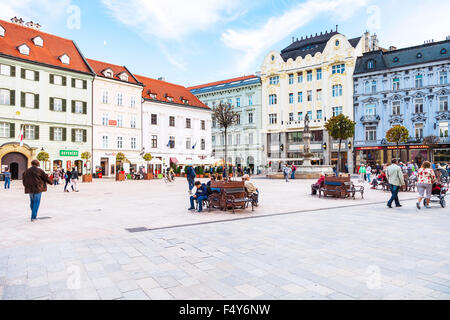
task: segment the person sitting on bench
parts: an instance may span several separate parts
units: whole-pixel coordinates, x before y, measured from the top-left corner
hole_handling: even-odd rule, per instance
[[[322,187],[325,180],[325,174],[323,173],[321,173],[319,178],[316,183],[312,185],[312,194],[315,195],[316,195],[318,190]]]
[[[194,203],[195,199],[198,203],[199,208],[198,212],[202,212],[203,208],[203,200],[207,200],[208,198],[208,193],[207,186],[199,181],[195,181],[194,185],[197,189],[196,188],[196,193],[192,196],[190,198],[190,208],[187,210],[195,210],[195,205]]]
[[[259,192],[258,190],[252,182],[250,182],[250,176],[247,174],[245,174],[242,179],[245,183],[245,187],[248,193],[254,196],[256,206],[258,203],[258,198]]]

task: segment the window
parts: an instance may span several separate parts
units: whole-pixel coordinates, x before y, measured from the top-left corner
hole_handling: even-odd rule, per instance
[[[332,108],[333,114],[333,116],[337,116],[341,114],[342,114],[342,106],[337,106],[339,107],[334,107]]]
[[[191,119],[190,118],[186,118],[186,128],[191,128]]]
[[[307,100],[308,102],[312,101],[312,90],[308,90],[307,93]]]
[[[289,85],[295,84],[294,83],[294,74],[289,74]]]
[[[86,88],[85,81],[86,80],[74,79],[73,80],[73,85],[74,83],[73,87],[80,89],[84,89]]]
[[[56,141],[63,141],[63,130],[64,132],[63,128],[53,128],[53,140]]]
[[[36,81],[37,77],[36,78],[37,73],[34,71],[29,70],[25,70],[24,73],[24,77],[22,77],[28,80]]]
[[[416,57],[419,59],[423,57],[422,53],[418,52],[420,53],[417,53]]]
[[[302,83],[303,81],[303,73],[298,73],[297,77],[297,81],[298,83]]]
[[[24,44],[20,46],[19,45],[19,49],[18,47],[20,53],[25,55],[29,55],[30,50],[28,46]]]
[[[82,114],[83,114],[83,107],[84,105],[82,101],[75,101],[74,111],[76,111],[73,113]]]
[[[415,99],[415,113],[423,113],[423,99]]]
[[[371,61],[370,59],[367,63],[367,69],[373,69],[375,66],[375,61],[371,59]]]
[[[370,93],[370,83],[369,81],[365,81],[364,86],[364,91],[366,94]]]
[[[335,97],[342,96],[342,85],[334,85],[332,88],[332,96]]]
[[[137,97],[134,96],[130,97],[130,107],[133,108],[135,107],[136,103],[136,98]]]
[[[298,103],[302,103],[303,101],[303,96],[302,92],[298,92]]]
[[[371,127],[366,127],[366,141],[375,141],[377,140],[376,135],[376,126],[369,126]]]
[[[449,111],[448,106],[448,97],[446,96],[444,97],[439,97],[439,111]]]
[[[50,83],[57,85],[61,85],[65,85],[65,83],[63,84],[63,77],[59,75],[50,75],[51,79]],[[65,80],[65,77],[64,78]]]
[[[447,122],[440,122],[439,125],[439,136],[443,138],[443,137],[447,137],[449,136],[448,133],[448,127],[449,123]]]
[[[269,104],[272,105],[277,104],[277,95],[275,94],[271,94],[273,95],[269,95]]]
[[[303,121],[303,113],[302,112],[298,112],[298,121]]]
[[[423,76],[421,75],[416,75],[415,80],[415,88],[421,88],[423,85]]]
[[[312,71],[307,71],[307,81],[310,82],[312,81]]]
[[[108,104],[108,91],[103,91],[102,96],[102,103],[104,104]]]
[[[10,138],[10,125],[11,124],[7,123],[0,122],[0,138]]]
[[[316,116],[318,120],[321,120],[322,118],[322,110],[317,110],[316,112]]]
[[[233,142],[232,136],[230,133],[228,136],[228,143],[227,141],[228,145],[232,145],[232,140]]]
[[[206,130],[206,124],[205,120],[202,120],[200,121],[201,125],[201,130]]]
[[[423,138],[423,124],[416,124],[415,127],[415,137],[418,138]]]
[[[64,64],[70,64],[70,58],[67,54],[63,54],[63,55],[59,57],[60,61]]]
[[[279,83],[279,76],[272,76],[274,77],[270,77],[269,80],[269,84],[272,85],[278,85]]]
[[[34,108],[35,106],[35,95],[31,93],[25,93],[25,107],[28,108]],[[62,111],[62,101],[60,98],[61,104],[61,110],[59,111]]]
[[[131,149],[136,149],[137,145],[137,139],[134,137],[132,137],[131,140]]]
[[[338,64],[340,65],[336,65],[332,66],[332,74],[341,74],[345,72],[345,64]]]
[[[236,116],[236,120],[235,124],[238,125],[240,125],[240,114],[237,114]]]
[[[157,125],[157,115],[155,114],[151,114],[151,125]]]
[[[236,98],[236,107],[240,107],[241,106],[241,102],[240,98]]]
[[[102,145],[103,149],[105,149],[109,148],[109,145],[108,136],[102,136]]]
[[[12,76],[12,69],[13,69],[12,67],[8,65],[0,64],[0,75],[11,76]]]
[[[35,126],[33,125],[25,125],[24,128],[24,139],[31,140],[32,140],[36,139],[35,132],[36,134]]]
[[[136,128],[136,116],[131,116],[130,125],[131,128],[134,129]]]
[[[157,135],[152,135],[151,140],[151,147],[153,148],[157,148]]]
[[[83,142],[83,135],[84,131],[81,129],[75,129],[74,132],[75,137],[74,141],[79,143]]]
[[[448,83],[447,71],[442,71],[439,73],[440,83],[442,85],[444,85]]]
[[[175,147],[175,138],[174,136],[170,136],[169,139],[169,145],[171,149],[174,149]]]
[[[240,145],[240,136],[241,138],[240,134],[236,134],[236,144],[239,145]]]
[[[171,127],[175,127],[175,118],[174,116],[170,116],[169,119],[169,126]]]
[[[220,136],[221,140],[220,138],[221,145],[224,145],[225,144],[224,139],[225,141],[224,136],[225,135],[222,135]]]
[[[392,106],[392,115],[399,115],[401,114],[400,105],[400,101],[393,101]]]
[[[123,147],[123,138],[121,137],[117,137],[117,147],[118,149],[122,149]]]
[[[277,114],[269,114],[269,124],[276,124],[277,122]]]
[[[290,112],[292,113],[289,113],[289,122],[293,122],[294,120],[294,113]]]
[[[307,114],[310,121],[312,118],[312,111],[308,111]]]
[[[251,112],[249,113],[248,114],[248,122],[249,124],[253,124],[253,113]]]
[[[316,99],[317,101],[321,101],[322,95],[322,91],[321,89],[317,89],[316,92]]]
[[[123,115],[117,115],[117,127],[123,127]]]
[[[63,100],[58,98],[54,98],[56,99],[53,99],[53,111],[55,111],[62,112],[63,110]]]
[[[215,128],[216,128],[216,121],[214,118],[212,121],[212,127]]]
[[[206,144],[205,139],[202,138],[201,141],[201,150],[205,150],[206,148]]]
[[[447,54],[447,49],[443,48],[440,50],[440,54],[443,54],[441,55],[446,54]]]
[[[123,104],[123,97],[122,93],[118,93],[117,96],[117,106],[122,106]]]
[[[253,145],[251,144],[255,143],[253,141],[253,133],[249,133],[249,144]]]
[[[399,62],[399,58],[398,57],[394,57],[393,61],[394,63],[398,63]]]
[[[293,104],[294,102],[294,94],[293,93],[289,93],[289,104]]]
[[[11,103],[11,92],[8,90],[4,89],[0,89],[0,105],[10,105]]]
[[[377,81],[373,80],[371,86],[371,91],[372,93],[376,93],[377,89]]]
[[[400,79],[398,78],[394,78],[393,81],[393,89],[394,91],[399,90],[400,90]]]
[[[368,116],[375,116],[376,114],[376,104],[372,104],[374,103],[370,104],[366,104],[365,107],[365,115]]]
[[[321,80],[322,78],[322,70],[320,67],[318,70],[317,68],[316,74],[317,80]]]
[[[253,95],[249,95],[248,100],[248,105],[251,106],[253,105]]]
[[[216,136],[213,135],[212,138],[212,145],[215,146],[216,144]]]
[[[108,113],[103,113],[102,116],[102,124],[103,126],[107,126],[108,124],[109,117]]]

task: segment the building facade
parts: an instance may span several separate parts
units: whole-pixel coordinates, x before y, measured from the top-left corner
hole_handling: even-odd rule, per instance
[[[162,80],[157,80],[141,76],[136,76],[139,82],[143,83],[144,89],[142,93],[143,101],[142,111],[143,145],[145,153],[150,153],[153,158],[149,171],[155,173],[161,173],[161,170],[172,165],[181,166],[211,164],[211,109],[205,105],[185,87],[169,83]]]
[[[235,166],[243,168],[247,167],[255,173],[262,170],[263,162],[263,137],[261,134],[261,82],[259,76],[251,75],[212,83],[205,84],[189,88],[203,103],[212,108],[221,103],[227,103],[233,106],[238,115],[237,123],[228,129],[226,138],[228,143],[227,154],[227,162],[231,163]],[[222,129],[213,121],[212,126],[212,156],[218,159],[225,159],[225,137]]]
[[[93,73],[73,41],[50,35],[39,30],[39,25],[30,22],[24,25],[22,20],[12,19],[13,23],[0,20],[0,163],[3,170],[7,167],[11,170],[13,178],[21,179],[23,172],[40,151],[49,153],[50,159],[41,165],[48,173],[57,166],[66,169],[76,166],[81,173],[91,172],[91,163],[80,158],[83,152],[92,152],[92,89]],[[19,145],[21,133],[23,131],[23,146]]]
[[[304,118],[308,115],[312,132],[311,151],[314,155],[312,163],[329,165],[337,163],[339,143],[331,139],[324,128],[326,121],[333,116],[343,114],[353,119],[353,75],[356,59],[364,52],[372,50],[378,46],[376,36],[371,36],[367,33],[361,37],[350,39],[336,31],[331,31],[304,38],[293,40],[292,44],[280,52],[272,51],[265,57],[261,70],[262,92],[262,125],[265,136],[265,151],[266,161],[273,170],[279,170],[284,163],[302,164]],[[342,171],[347,163],[349,171],[353,168],[352,146],[349,140],[341,145]]]
[[[400,156],[402,162],[413,160],[420,163],[425,160],[430,160],[427,150],[427,146],[423,145],[423,138],[432,135],[440,138],[439,146],[434,150],[434,161],[446,163],[450,162],[450,141],[448,135],[450,112],[448,106],[450,87],[448,79],[450,71],[450,39],[439,42],[430,42],[423,45],[398,50],[392,46],[389,50],[380,50],[364,54],[357,61],[354,77],[355,88],[354,103],[354,111],[356,124],[355,145],[355,159],[357,164],[364,163],[386,163],[396,156],[396,147],[385,140],[386,133],[393,125],[403,125],[408,129],[410,136],[408,142],[401,145]]]
[[[143,86],[126,67],[89,59],[87,61],[96,74],[93,84],[93,164],[96,172],[101,172],[104,177],[114,176],[117,168],[116,155],[120,152],[124,154],[130,167],[135,170],[139,170],[139,166],[146,165],[142,157],[142,96]]]

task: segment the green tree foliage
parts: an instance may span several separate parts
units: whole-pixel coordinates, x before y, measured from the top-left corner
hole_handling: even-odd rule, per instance
[[[409,137],[409,132],[406,127],[400,125],[396,125],[389,129],[386,133],[386,139],[388,142],[395,143],[397,148],[397,156],[396,154],[397,160],[399,157],[399,144],[402,143],[407,142]]]
[[[342,141],[354,137],[355,127],[355,122],[348,117],[341,114],[331,118],[325,123],[325,127],[329,135],[335,140],[339,140],[338,155],[338,161],[336,169],[338,173],[341,166],[341,147]]]

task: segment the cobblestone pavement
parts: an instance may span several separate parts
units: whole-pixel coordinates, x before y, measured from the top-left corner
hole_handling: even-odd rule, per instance
[[[108,232],[93,233],[94,228],[102,228],[100,213],[92,213],[96,218],[88,223],[86,214],[77,218],[76,213],[88,210],[79,193],[63,195],[68,197],[62,205],[66,210],[53,218],[30,223],[17,213],[18,199],[26,199],[17,186],[7,195],[0,193],[1,200],[14,199],[0,217],[0,229],[5,231],[7,225],[15,229],[15,242],[0,246],[0,299],[450,299],[450,210],[437,208],[417,211],[412,200],[404,200],[402,208],[387,209],[385,204],[363,205],[377,199],[374,192],[365,200],[327,200],[329,205],[339,207],[317,210],[325,203],[304,194],[286,204],[279,204],[284,211],[274,210],[280,215],[269,215],[277,199],[268,193],[269,205],[264,201],[254,214],[249,213],[238,215],[188,214],[178,202],[157,203],[156,208],[181,206],[180,214],[157,230],[133,233],[125,232],[124,227],[152,226],[150,221],[131,210],[125,210],[127,201],[145,202],[139,193],[131,200],[119,195],[108,200],[107,206],[117,206],[118,214],[105,213],[104,227]],[[281,201],[307,190],[309,182],[294,182],[286,190],[288,195],[280,194]],[[56,238],[46,234],[39,238],[38,231],[51,234],[59,226],[70,234]],[[172,186],[175,199],[186,199],[184,186]],[[270,185],[281,187],[281,183],[256,180],[257,185],[271,191]],[[105,182],[98,195],[107,192],[118,184]],[[69,231],[86,226],[90,233],[74,233]],[[72,207],[70,197],[80,197],[80,201]],[[378,200],[384,201],[388,195],[378,191]],[[62,195],[51,191],[46,196],[51,199]],[[187,222],[199,224],[181,227],[175,225]],[[412,198],[414,194],[401,194],[403,198]],[[97,195],[92,193],[87,196],[88,202]],[[238,220],[230,220],[229,216],[246,218]],[[163,218],[150,214],[151,218],[157,220]],[[108,218],[115,221],[111,225]]]

